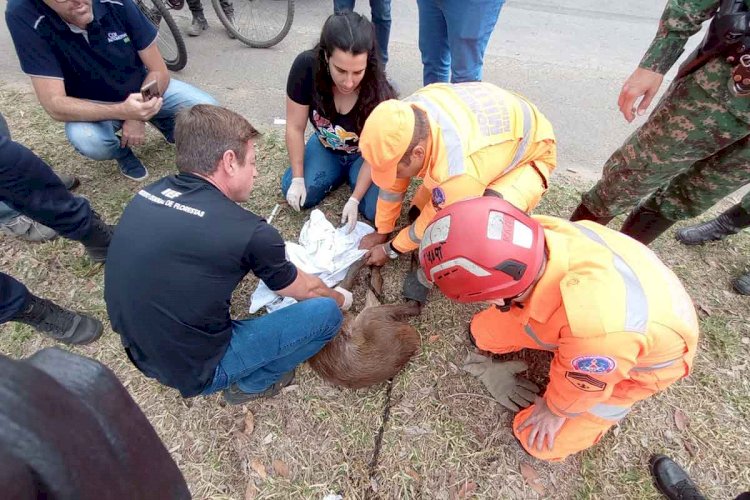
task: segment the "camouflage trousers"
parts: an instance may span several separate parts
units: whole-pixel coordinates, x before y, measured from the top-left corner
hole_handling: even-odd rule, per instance
[[[750,125],[731,114],[722,103],[710,97],[691,75],[674,82],[662,98],[645,124],[632,134],[604,165],[602,177],[592,189],[583,195],[582,202],[594,214],[600,217],[614,216],[629,211],[646,197],[643,204],[671,220],[679,220],[700,215],[724,197],[750,181]],[[750,210],[750,196],[744,196],[742,206]]]

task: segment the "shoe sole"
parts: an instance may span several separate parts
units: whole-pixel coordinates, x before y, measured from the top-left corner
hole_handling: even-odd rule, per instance
[[[286,387],[292,384],[296,379],[294,370],[289,380],[285,381],[274,390],[267,393],[268,389],[258,393],[243,393],[245,392],[230,393],[228,389],[223,391],[223,397],[226,403],[232,405],[240,405],[252,401],[262,399],[267,399],[278,395]],[[271,387],[275,387],[279,383],[278,381]]]
[[[128,175],[121,171],[121,174],[125,177],[129,179],[137,182],[142,181],[148,178],[149,177],[149,173],[147,172],[144,176],[140,177],[136,177]]]

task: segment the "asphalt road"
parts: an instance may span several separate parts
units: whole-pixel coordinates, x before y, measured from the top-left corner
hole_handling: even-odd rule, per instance
[[[563,2],[546,0],[511,0],[504,6],[487,51],[484,79],[526,95],[545,113],[554,125],[559,144],[559,170],[572,169],[585,176],[595,176],[608,156],[637,125],[628,125],[619,114],[616,103],[621,84],[635,67],[652,39],[665,1],[637,0],[618,2],[611,0],[567,0]],[[214,94],[225,105],[244,114],[255,125],[266,130],[276,127],[273,120],[284,116],[285,86],[288,70],[297,53],[314,45],[323,22],[333,9],[331,0],[296,0],[295,19],[289,35],[278,45],[269,49],[252,49],[228,38],[210,6],[205,6],[211,29],[199,38],[186,38],[189,56],[188,66],[174,76],[199,86]],[[392,13],[393,21],[388,72],[404,96],[421,86],[421,62],[417,44],[418,20],[416,2],[409,0],[393,0]],[[0,28],[0,80],[10,85],[28,86],[28,78],[21,73],[7,28]],[[184,28],[190,24],[190,13],[186,8],[176,13],[177,22]],[[360,0],[356,8],[369,16],[369,2]],[[3,11],[6,0],[0,0]]]

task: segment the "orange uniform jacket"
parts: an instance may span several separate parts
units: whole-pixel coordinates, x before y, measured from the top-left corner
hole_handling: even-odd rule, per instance
[[[549,256],[546,270],[523,308],[514,307],[505,314],[493,308],[478,314],[472,323],[472,334],[481,349],[502,353],[526,348],[547,349],[555,352],[550,371],[550,379],[545,398],[551,410],[559,416],[574,417],[584,412],[609,421],[616,421],[625,416],[633,402],[644,399],[687,375],[691,368],[698,337],[698,325],[692,301],[675,275],[646,247],[615,231],[587,221],[573,223],[552,217],[534,216],[545,228],[546,244]]]
[[[546,190],[549,176],[556,165],[556,149],[552,126],[536,107],[518,95],[485,82],[476,82],[457,85],[433,84],[418,91],[404,100],[427,112],[430,119],[431,145],[426,155],[426,165],[418,176],[424,179],[412,203],[422,210],[417,220],[398,234],[393,243],[398,251],[405,252],[417,249],[427,226],[440,208],[462,199],[482,195],[487,187],[499,193],[512,204],[527,212],[535,207]],[[376,212],[376,226],[379,233],[387,234],[394,230],[411,179],[397,179],[392,187],[380,190]]]

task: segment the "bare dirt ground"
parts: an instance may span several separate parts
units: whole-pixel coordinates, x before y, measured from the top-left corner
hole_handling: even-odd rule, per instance
[[[637,407],[623,423],[607,435],[599,445],[560,464],[545,464],[530,458],[515,441],[508,427],[513,416],[489,397],[479,382],[458,368],[467,351],[466,326],[476,307],[459,306],[433,293],[430,304],[414,323],[423,338],[422,351],[392,384],[355,392],[326,386],[306,365],[298,371],[298,382],[276,398],[239,407],[225,406],[219,396],[183,400],[178,393],[143,377],[126,359],[117,336],[108,329],[100,342],[72,350],[102,361],[116,373],[151,421],[184,474],[195,498],[320,498],[335,492],[346,498],[659,498],[646,467],[651,453],[664,452],[683,463],[709,498],[729,498],[750,488],[750,299],[731,292],[730,278],[750,270],[750,236],[746,232],[728,240],[696,248],[681,247],[667,234],[652,247],[683,280],[698,306],[702,327],[701,344],[692,376]],[[115,162],[95,162],[82,158],[67,144],[62,125],[51,121],[30,95],[0,87],[0,108],[5,112],[15,139],[29,147],[60,171],[78,175],[83,182],[79,192],[112,224],[139,186],[118,174]],[[62,239],[37,246],[3,237],[0,241],[0,269],[23,281],[34,293],[97,316],[108,326],[103,296],[103,267],[89,263],[80,244]],[[264,138],[259,159],[261,178],[248,208],[267,216],[279,198],[279,178],[287,161],[282,138],[271,132]],[[24,325],[10,323],[0,326],[0,353],[22,358],[54,343]],[[567,216],[590,183],[559,174],[537,213]],[[137,151],[151,171],[151,180],[173,173],[173,150],[151,129],[147,144]],[[287,239],[295,239],[306,215],[283,209],[273,222]],[[526,351],[513,356],[530,361],[530,379],[544,383],[550,354]],[[384,270],[386,300],[399,301],[400,275],[408,266],[405,261]],[[233,315],[244,318],[255,280],[248,277],[234,295]],[[348,194],[343,188],[320,207],[331,217],[336,217]],[[540,476],[533,489],[520,471],[524,463]]]

